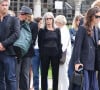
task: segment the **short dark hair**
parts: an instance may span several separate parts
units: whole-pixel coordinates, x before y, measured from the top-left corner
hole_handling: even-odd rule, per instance
[[[42,19],[42,17],[38,17],[34,19],[38,24]]]

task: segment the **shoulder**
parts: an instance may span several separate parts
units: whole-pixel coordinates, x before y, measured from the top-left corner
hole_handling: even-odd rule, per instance
[[[45,32],[45,29],[41,28],[39,29],[39,33],[41,33]]]
[[[80,26],[76,34],[76,37],[83,37],[87,35],[86,28],[84,26]]]
[[[74,28],[71,28],[69,29],[70,33],[74,32]]]
[[[82,25],[83,26],[79,26],[78,32],[80,32],[85,33],[86,32],[86,28]]]
[[[13,23],[17,21],[19,21],[19,19],[15,16],[13,16],[7,15],[7,21],[9,22],[13,22]]]
[[[38,26],[38,24],[37,23],[33,21],[34,22],[29,23],[34,26]]]
[[[58,33],[60,33],[60,28],[55,28],[55,31]]]
[[[18,17],[14,16],[10,16],[10,15],[7,17],[14,21],[19,20]]]

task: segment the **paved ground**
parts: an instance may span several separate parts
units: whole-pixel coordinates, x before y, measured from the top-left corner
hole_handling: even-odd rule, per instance
[[[52,89],[52,79],[48,79],[48,88],[51,89]],[[42,87],[40,86],[41,84],[41,80],[40,83],[39,87]]]
[[[52,88],[52,79],[48,79],[48,86],[49,90],[53,89]],[[40,90],[41,90],[41,81],[39,79],[39,84],[40,82],[39,86]],[[30,90],[35,90],[33,88],[30,88]],[[30,86],[32,87],[32,85]]]

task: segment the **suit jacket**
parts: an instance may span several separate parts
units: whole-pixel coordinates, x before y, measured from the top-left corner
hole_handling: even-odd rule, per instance
[[[0,41],[6,49],[4,52],[6,55],[15,55],[14,48],[13,47],[13,43],[18,39],[20,31],[20,23],[18,19],[18,18],[10,16],[11,15],[7,15],[6,17],[5,15],[3,22],[2,21],[3,28],[1,25],[0,29],[3,29],[0,31],[4,30],[5,32],[5,34],[1,33],[0,36],[0,37],[4,38],[0,40]]]
[[[72,58],[71,59],[76,63],[82,63],[84,67],[84,69],[89,70],[94,70],[95,66],[95,54],[96,40],[97,38],[96,33],[98,32],[94,32],[93,35],[94,36],[89,36],[87,33],[85,28],[83,27],[85,26],[80,26],[78,31],[76,35],[74,48],[73,49]]]

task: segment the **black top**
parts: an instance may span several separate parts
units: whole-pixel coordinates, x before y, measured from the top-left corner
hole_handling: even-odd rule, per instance
[[[35,43],[38,33],[38,24],[35,22],[30,22],[29,26],[30,24],[30,29],[32,33],[32,43],[29,49],[27,55],[26,53],[25,57],[33,57],[34,53],[34,47]]]
[[[40,30],[39,31],[38,42],[40,53],[40,55],[45,55],[52,56],[59,55],[59,53],[61,49],[61,42],[60,31],[57,29],[56,29],[53,31],[51,31],[46,29],[42,29]]]

